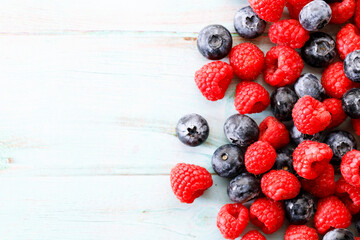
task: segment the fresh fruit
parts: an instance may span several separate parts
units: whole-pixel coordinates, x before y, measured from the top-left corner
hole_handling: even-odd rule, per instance
[[[345,113],[345,114],[354,119],[359,119],[360,117],[360,89],[358,88],[355,88],[351,89],[344,94],[342,100],[342,106]]]
[[[271,22],[276,22],[280,20],[283,10],[285,6],[285,0],[249,0],[250,5],[254,11],[255,12],[257,13],[260,18],[266,21]]]
[[[324,1],[320,0],[316,0],[311,2],[304,6],[299,15],[299,21],[304,28],[309,31],[316,31],[320,30],[326,26],[330,21],[332,14],[330,6]]]
[[[349,210],[351,214],[355,214],[359,212],[360,208],[360,189],[357,188],[348,183],[343,177],[340,177],[336,183],[336,190],[335,192],[338,197],[342,200],[345,205]]]
[[[189,114],[184,116],[179,120],[176,128],[176,132],[177,136],[181,142],[189,146],[195,147],[205,142],[208,137],[209,133],[209,127],[207,121],[201,116],[197,114]]]
[[[354,21],[357,27],[359,28],[360,26],[360,1],[356,1],[356,6],[355,10]]]
[[[258,140],[259,134],[259,130],[258,126],[255,121],[251,118],[245,115],[240,114],[236,114],[231,116],[226,120],[226,121],[224,125],[224,131],[225,135],[230,142],[234,144],[236,144],[243,148],[247,147]]]
[[[342,157],[348,152],[352,150],[356,149],[357,145],[356,139],[349,132],[341,130],[330,132],[324,140],[324,143],[328,145],[331,149],[333,152],[332,164],[333,163],[337,165],[340,165]]]
[[[350,19],[354,14],[356,5],[355,0],[343,0],[339,2],[330,3],[329,5],[332,11],[332,16],[330,22],[330,23],[335,24],[340,24],[344,23]]]
[[[238,84],[236,88],[235,99],[234,103],[237,111],[241,114],[245,114],[258,113],[264,111],[270,104],[270,99],[269,94],[265,88],[258,83],[254,82],[243,81]]]
[[[232,180],[230,182],[228,187],[227,192],[231,201],[239,203],[244,203],[254,199],[254,198],[258,197],[261,191],[260,182],[261,181],[254,176],[254,175],[247,173],[243,173],[238,176]]]
[[[321,32],[310,33],[310,38],[304,45],[301,49],[301,55],[303,60],[308,64],[313,67],[321,68],[326,67],[333,62],[336,56],[336,43],[334,39],[329,35],[325,33]]]
[[[274,164],[272,169],[277,170],[284,170],[289,172],[293,174],[297,174],[296,173],[293,167],[293,161],[292,156],[293,150],[292,150],[288,147],[284,148],[277,151],[277,156]]]
[[[282,87],[278,88],[274,91],[273,92],[271,96],[271,108],[274,115],[278,120],[283,121],[288,121],[292,119],[292,110],[294,106],[298,99],[298,98],[294,91],[292,90],[288,87]]]
[[[233,77],[233,71],[232,67],[228,64],[224,62],[220,61],[215,61],[205,65],[195,73],[195,82],[203,96],[207,98],[207,99],[211,101],[215,101],[223,98],[228,87]]]
[[[229,55],[229,61],[234,70],[234,74],[242,80],[247,81],[251,81],[255,79],[259,76],[262,71],[264,63],[264,53],[255,45],[251,43],[247,42],[248,43],[242,43],[234,47],[231,51]]]
[[[257,141],[248,147],[245,154],[245,165],[246,169],[248,172],[256,175],[264,173],[271,169],[275,162],[276,156],[276,152],[274,148],[267,142],[261,141]]]
[[[314,98],[319,101],[320,101],[324,98],[325,92],[324,88],[323,88],[319,79],[313,74],[309,73],[305,73],[300,76],[297,80],[294,86],[294,89],[299,98],[306,96],[304,95],[308,95]]]
[[[354,25],[349,23],[350,24],[345,25],[337,34],[336,41],[337,48],[341,59],[345,59],[346,56],[350,53],[356,50],[360,50],[360,33],[358,28]]]
[[[304,141],[307,140],[316,141],[320,141],[322,136],[321,133],[317,133],[313,135],[304,134],[299,131],[294,125],[293,127],[291,127],[289,131],[291,139],[296,145],[298,145]]]
[[[345,154],[345,155],[342,159],[340,167],[341,173],[345,180],[349,183],[356,187],[360,188],[360,175],[359,171],[360,163],[360,151],[354,150],[353,150],[349,152]]]
[[[346,77],[355,82],[360,82],[360,50],[355,50],[347,55],[344,61],[344,72],[346,76]]]
[[[236,31],[240,36],[241,37],[247,39],[252,39],[260,36],[265,30],[266,26],[266,22],[260,18],[259,17],[253,10],[250,6],[249,6],[242,8],[236,12],[234,19],[234,27]]]
[[[244,235],[241,239],[242,240],[266,240],[266,239],[260,232],[256,230],[251,230],[253,231],[250,231]]]
[[[265,81],[272,86],[276,87],[280,87],[292,84],[296,81],[298,77],[300,77],[302,71],[304,66],[303,61],[298,53],[293,49],[289,47],[285,46],[275,46],[270,49],[267,53],[265,58],[265,62],[264,77]]]
[[[265,141],[272,145],[275,149],[278,149],[286,146],[289,142],[289,133],[285,125],[272,116],[268,116],[260,123],[259,127],[260,133],[259,140],[261,141]]]
[[[360,136],[360,119],[352,119],[351,122],[354,130],[357,135]]]
[[[314,196],[320,198],[326,197],[334,194],[336,186],[333,166],[331,164],[327,164],[324,169],[317,178],[313,179],[314,180],[302,179],[301,181],[303,189],[305,190]]]
[[[234,239],[240,236],[240,235],[245,229],[249,221],[249,213],[248,209],[241,204],[236,203],[238,204],[227,204],[222,207],[219,212],[217,218],[217,226],[224,237],[224,238],[229,239]]]
[[[343,123],[346,120],[347,116],[343,110],[342,106],[342,102],[340,99],[332,98],[328,98],[323,101],[324,106],[325,104],[326,109],[331,115],[331,122],[327,129],[331,129],[336,127]]]
[[[338,229],[334,229],[328,232],[324,235],[323,240],[355,240],[355,238],[352,232],[346,229],[342,228],[336,228]]]
[[[210,25],[200,30],[197,40],[197,45],[198,49],[203,56],[209,59],[214,60],[218,60],[223,58],[229,54],[231,50],[232,46],[232,37],[230,33],[226,28],[221,25]]]
[[[171,186],[174,193],[177,198],[182,202],[187,203],[191,203],[197,198],[201,196],[204,192],[206,190],[211,187],[213,183],[211,175],[205,168],[191,164],[179,163],[171,170],[170,177]]]
[[[319,240],[319,237],[316,230],[305,225],[290,225],[287,229],[284,238],[284,240]]]
[[[292,224],[300,225],[305,224],[311,220],[314,216],[316,207],[315,206],[316,203],[314,197],[308,193],[304,192],[303,192],[299,194],[299,195],[292,199],[286,200],[284,201],[285,209],[285,215],[289,222]]]
[[[289,14],[292,19],[297,19],[298,21],[300,12],[305,5],[312,1],[313,0],[290,0],[286,1],[286,7],[288,8]]]
[[[212,166],[214,170],[219,176],[229,178],[233,178],[237,176],[245,170],[244,155],[244,153],[238,145],[230,144],[225,144],[227,145],[223,145],[217,149],[214,153],[212,157]]]

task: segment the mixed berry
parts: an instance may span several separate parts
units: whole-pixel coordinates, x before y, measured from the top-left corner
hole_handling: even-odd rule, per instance
[[[354,215],[355,226],[360,234],[360,153],[357,149],[356,135],[360,134],[360,0],[249,0],[249,5],[237,11],[234,18],[234,29],[245,41],[263,36],[267,24],[271,24],[268,34],[270,41],[275,44],[266,54],[254,43],[244,42],[234,47],[231,32],[221,25],[209,25],[200,31],[197,41],[197,47],[202,55],[211,60],[219,60],[227,56],[229,61],[211,61],[195,72],[195,82],[202,95],[209,101],[217,101],[223,99],[235,75],[240,80],[235,89],[234,109],[239,113],[228,117],[223,126],[224,134],[228,141],[213,152],[211,162],[213,172],[229,181],[227,192],[230,202],[218,210],[217,226],[225,239],[234,239],[243,234],[242,240],[266,240],[266,234],[272,234],[279,230],[285,222],[288,226],[284,236],[284,240],[319,240],[321,234],[323,240],[359,240],[348,228]],[[171,171],[170,179],[173,192],[181,202],[192,203],[213,185],[212,174],[205,168],[191,164],[179,163]],[[209,135],[209,123],[199,114],[189,114],[180,119],[176,128],[177,136],[182,143],[194,147],[204,143]],[[261,112],[270,107],[273,115],[268,116],[258,124],[248,115]],[[327,24],[344,24],[336,35],[325,33]],[[303,70],[305,65],[323,69],[321,76]],[[267,85],[274,87],[271,93],[261,84],[255,81],[260,75]],[[280,20],[285,6],[288,10],[291,19]],[[354,135],[346,129],[337,127],[350,123],[350,117]],[[245,231],[249,222],[258,227],[258,230]]]

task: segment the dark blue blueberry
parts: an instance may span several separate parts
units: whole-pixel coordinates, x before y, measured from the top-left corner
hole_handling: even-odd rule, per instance
[[[321,0],[316,0],[311,2],[304,6],[299,15],[299,19],[300,23],[306,30],[311,31],[317,31],[325,27],[330,21],[332,15],[332,11],[330,7],[325,1]]]
[[[208,137],[209,133],[209,127],[207,121],[201,116],[197,114],[189,114],[184,116],[179,120],[179,121],[176,128],[176,132],[178,137],[180,141],[187,145],[194,147],[199,145],[206,141]]]
[[[294,89],[299,98],[304,97],[302,96],[308,95],[320,101],[322,101],[323,98],[325,94],[325,91],[319,79],[313,74],[309,73],[305,73],[299,77],[294,86]]]
[[[229,31],[224,27],[220,25],[209,25],[200,31],[197,41],[197,45],[198,49],[203,56],[209,59],[214,60],[218,60],[223,58],[229,54],[232,48],[232,37]]]
[[[260,180],[258,179],[253,175],[249,173],[242,173],[234,179],[230,181],[230,183],[228,187],[228,191],[227,191],[231,201],[239,203],[244,203],[249,201],[259,196],[261,189],[260,184]]]
[[[360,82],[360,50],[356,50],[347,55],[344,61],[344,71],[346,76],[351,80],[355,82]]]
[[[277,155],[275,163],[273,166],[273,169],[278,170],[283,170],[288,171],[294,174],[296,174],[296,173],[293,166],[293,159],[292,154],[294,149],[288,147],[281,149],[277,150]]]
[[[276,118],[281,121],[288,121],[292,119],[292,110],[298,99],[298,97],[295,92],[288,87],[281,87],[273,91],[273,92],[271,96],[271,108],[273,113],[275,117]]]
[[[356,140],[353,135],[346,131],[338,130],[332,132],[328,134],[324,140],[325,144],[329,145],[333,152],[332,164],[333,163],[339,165],[341,162],[342,157],[348,152],[357,148],[357,144]]]
[[[321,133],[317,133],[313,135],[309,135],[301,133],[294,125],[289,131],[290,135],[292,141],[297,145],[306,140],[316,141],[320,141],[321,137]]]
[[[324,237],[323,236],[323,240],[355,240],[355,238],[352,232],[346,229],[338,228],[336,229],[334,229],[326,233]]]
[[[240,36],[247,39],[252,39],[257,37],[261,35],[265,30],[266,26],[266,22],[258,17],[258,16],[249,5],[237,11],[234,18],[234,25],[235,29]]]
[[[345,113],[351,118],[355,119],[359,119],[360,117],[360,89],[356,88],[352,88],[354,89],[351,89],[344,94],[342,100],[342,107]]]
[[[229,178],[233,178],[237,176],[245,170],[244,158],[244,154],[240,147],[237,145],[231,144],[227,144],[218,148],[214,153],[212,157],[212,166],[214,170],[219,176]]]
[[[325,33],[319,32],[311,33],[309,39],[301,49],[301,55],[303,60],[308,64],[313,67],[321,68],[326,67],[333,62],[336,56],[336,43],[334,39],[329,35]]]
[[[316,210],[315,201],[314,197],[308,193],[304,192],[303,192],[293,199],[287,200],[286,199],[284,203],[285,205],[285,213],[287,218],[291,224],[302,225],[306,223],[313,218],[314,215]]]
[[[245,115],[240,114],[236,114],[231,116],[226,120],[226,121],[224,125],[224,132],[226,136],[231,143],[239,145],[242,149],[247,147],[258,140],[259,134],[259,130],[258,126],[255,121],[251,118]]]

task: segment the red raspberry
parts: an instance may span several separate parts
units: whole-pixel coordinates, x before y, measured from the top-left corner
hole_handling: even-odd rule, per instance
[[[356,26],[359,28],[360,28],[360,1],[357,0],[356,3],[355,14],[354,18]]]
[[[360,33],[358,29],[355,25],[351,24],[347,24],[339,31],[337,35],[336,42],[337,48],[340,55],[341,59],[345,59],[346,55],[356,50],[360,49]]]
[[[170,179],[172,189],[177,198],[182,202],[187,203],[191,203],[197,198],[203,194],[205,190],[211,187],[213,183],[211,175],[205,168],[196,165],[183,163],[179,163],[171,170]]]
[[[336,186],[333,166],[331,164],[327,164],[326,166],[319,176],[313,180],[303,179],[301,181],[303,189],[315,196],[319,198],[321,198],[329,196],[334,194]]]
[[[356,134],[360,136],[360,119],[353,119],[351,120],[352,124],[352,125],[354,129]]]
[[[256,230],[251,230],[253,231],[250,231],[244,235],[241,239],[242,240],[266,240],[266,239],[260,232]]]
[[[262,19],[269,22],[275,22],[279,21],[282,15],[285,5],[285,0],[249,0],[249,3],[251,7],[258,16]]]
[[[245,165],[248,172],[257,175],[266,172],[271,169],[275,162],[276,158],[276,151],[268,142],[258,141],[248,147],[245,154]]]
[[[342,2],[338,2],[330,3],[329,5],[331,8],[332,12],[332,16],[330,22],[331,23],[336,24],[340,24],[344,23],[348,20],[354,15],[355,9],[355,4],[356,6],[355,0],[343,0]]]
[[[289,19],[287,20],[283,20],[275,23],[270,27],[269,32],[269,37],[272,42],[276,44],[284,46],[288,46],[292,48],[301,48],[305,43],[305,42],[309,40],[309,32],[303,28],[299,21],[293,19]]]
[[[299,14],[303,7],[307,4],[311,2],[313,0],[305,0],[297,1],[291,0],[286,2],[286,6],[288,9],[290,17],[297,20],[299,19]]]
[[[306,179],[314,179],[320,175],[326,167],[332,158],[333,154],[331,148],[327,145],[323,143],[316,142],[307,140],[299,144],[295,150],[293,154],[293,163],[295,171],[302,177]]]
[[[335,62],[327,67],[324,71],[322,75],[321,81],[324,88],[326,92],[326,94],[334,98],[341,99],[344,94],[355,86],[355,85],[356,84],[346,77],[343,68],[343,63],[341,62]]]
[[[340,177],[338,181],[336,183],[336,195],[344,202],[345,206],[349,209],[350,213],[354,215],[355,214],[359,212],[360,208],[360,189],[357,188],[353,186],[347,182],[345,180],[343,177]]]
[[[330,98],[323,101],[324,106],[325,104],[326,109],[331,115],[331,124],[326,128],[329,129],[334,128],[338,126],[346,120],[347,116],[343,110],[341,100],[333,98]]]
[[[234,47],[233,47],[229,55],[229,61],[234,70],[235,75],[237,76],[242,80],[247,81],[251,81],[257,78],[261,74],[263,67],[265,59],[264,58],[264,53],[255,45],[251,43],[242,43]]]
[[[260,228],[266,234],[270,234],[275,232],[280,229],[283,223],[284,223],[285,213],[283,205],[281,202],[276,202],[272,200],[265,198],[259,198],[253,202],[250,208],[250,219],[252,223]]]
[[[216,62],[211,62],[205,65],[195,73],[195,82],[201,92],[207,99],[211,101],[215,101],[223,98],[228,87],[233,77],[233,71],[232,67],[228,64],[224,62],[220,61],[214,61]]]
[[[360,237],[355,237],[355,240],[360,240]]]
[[[360,162],[360,151],[354,150],[352,150],[344,155],[342,159],[340,167],[341,173],[345,180],[349,183],[356,187],[360,188],[360,176],[359,172]]]
[[[325,234],[329,230],[335,228],[346,228],[350,226],[351,222],[351,214],[342,202],[335,196],[330,196],[319,200],[317,208],[317,212],[315,213],[314,220],[315,226],[317,230],[320,234]]]
[[[259,134],[259,140],[261,141],[265,141],[269,143],[276,149],[278,149],[286,146],[289,142],[289,133],[284,124],[275,118],[271,116],[268,116],[260,123],[259,128],[260,133]]]
[[[298,53],[293,49],[289,47],[285,46],[275,46],[268,51],[265,58],[265,63],[264,78],[267,83],[273,86],[277,87],[281,87],[286,85],[293,84],[301,74],[304,66],[303,61]]]
[[[317,240],[320,238],[319,237],[316,230],[305,225],[290,225],[287,229],[285,233],[284,240]]]
[[[261,180],[261,188],[263,193],[268,197],[275,201],[277,201],[295,198],[299,194],[301,187],[300,183],[296,176],[289,172],[284,170],[273,170],[264,175]]]
[[[313,135],[321,131],[325,130],[327,126],[331,124],[331,115],[326,109],[325,105],[319,101],[308,95],[306,95],[298,100],[294,107],[292,111],[292,115],[294,124],[299,131],[305,134]]]
[[[258,113],[263,111],[269,106],[270,102],[270,98],[269,94],[265,88],[259,84],[255,82],[249,82],[245,81],[239,83],[236,88],[235,98],[235,102],[234,102],[236,110],[241,114],[245,114]]]
[[[222,207],[219,212],[217,218],[217,226],[224,237],[224,238],[229,239],[234,239],[240,236],[240,235],[245,229],[249,221],[249,213],[248,209],[241,204],[239,203],[235,203],[237,204],[227,204]]]

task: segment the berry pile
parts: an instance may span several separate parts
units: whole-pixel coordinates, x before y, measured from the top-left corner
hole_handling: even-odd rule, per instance
[[[284,240],[318,240],[322,234],[324,240],[358,240],[348,228],[354,215],[356,229],[360,232],[360,153],[355,136],[348,131],[336,129],[350,118],[355,133],[360,136],[360,29],[360,0],[249,0],[249,5],[237,11],[234,18],[234,29],[243,39],[255,39],[264,33],[267,23],[271,22],[268,35],[272,43],[276,44],[266,54],[253,43],[245,42],[233,47],[231,32],[221,25],[209,25],[200,31],[197,41],[197,47],[202,55],[211,60],[219,60],[227,56],[230,62],[214,61],[205,65],[195,73],[195,82],[202,95],[208,100],[215,101],[223,99],[234,76],[241,80],[236,87],[234,105],[238,113],[228,117],[223,126],[224,133],[229,142],[219,147],[212,155],[211,164],[215,174],[230,180],[227,190],[230,202],[220,209],[217,218],[217,226],[225,239],[235,239],[244,233],[242,240],[266,240],[265,234],[272,234],[281,228],[286,219],[289,224],[284,236]],[[180,163],[171,170],[170,181],[173,192],[181,202],[192,203],[213,185],[212,175],[205,168],[190,164]],[[189,114],[180,119],[176,128],[177,136],[182,143],[194,147],[206,142],[210,132],[208,122],[199,114]],[[267,116],[259,125],[247,114],[260,113],[270,106],[274,116]],[[335,37],[321,31],[329,24],[344,24]],[[323,68],[322,77],[302,72],[305,64],[317,68]],[[275,88],[271,94],[260,84],[254,81],[262,74],[264,82]],[[289,11],[291,19],[280,20],[285,6]],[[245,231],[249,221],[261,230]],[[355,24],[349,23],[353,17]]]

